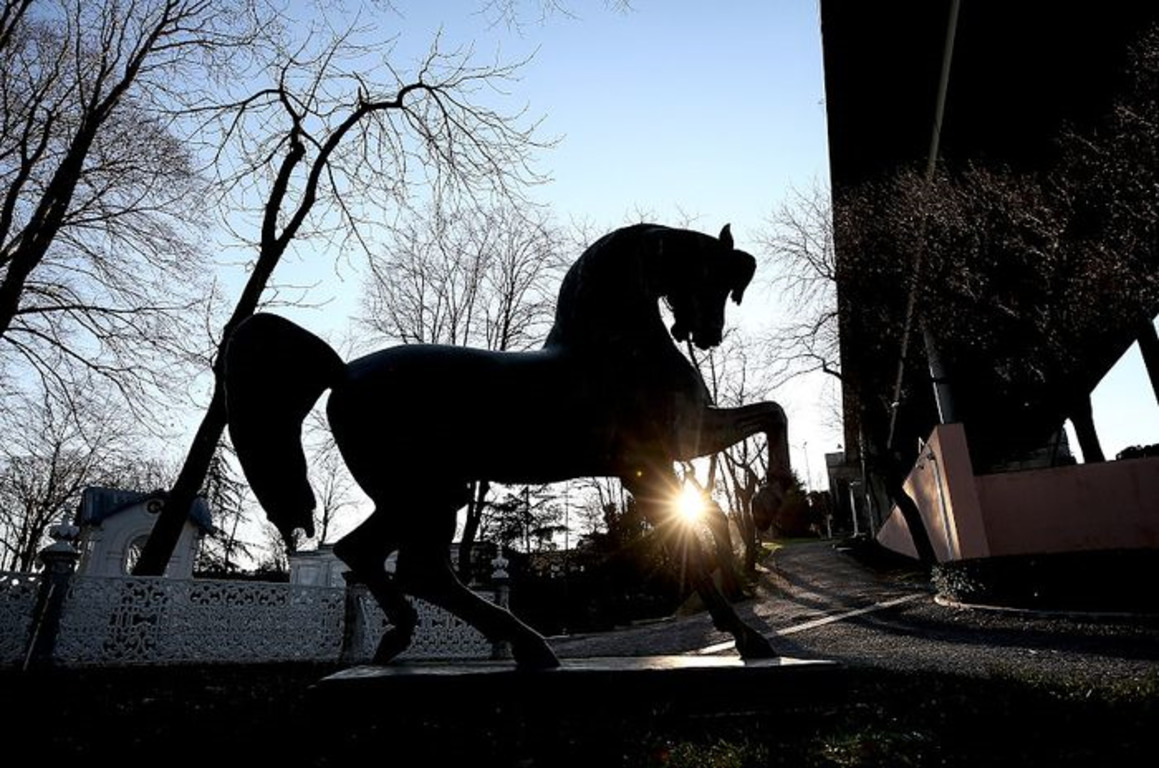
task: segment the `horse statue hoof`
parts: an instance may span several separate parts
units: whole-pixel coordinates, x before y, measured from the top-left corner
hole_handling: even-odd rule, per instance
[[[386,665],[406,649],[411,643],[411,636],[396,629],[389,629],[382,636],[374,654],[372,663],[376,665]]]
[[[512,653],[517,665],[521,669],[533,670],[540,669],[552,669],[560,666],[560,661],[543,639],[512,642]]]
[[[737,639],[737,649],[742,659],[748,660],[775,658],[779,656],[772,644],[766,637],[754,631],[743,632]]]

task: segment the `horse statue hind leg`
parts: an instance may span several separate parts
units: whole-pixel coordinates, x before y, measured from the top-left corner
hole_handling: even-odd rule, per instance
[[[388,557],[398,549],[397,536],[393,535],[387,510],[376,501],[374,511],[358,527],[335,543],[334,552],[350,569],[350,573],[355,581],[365,586],[390,622],[380,639],[373,658],[376,663],[384,663],[410,647],[418,621],[418,614],[393,576],[384,568]]]
[[[443,608],[477,629],[492,643],[508,643],[519,666],[525,668],[552,668],[560,663],[541,635],[520,621],[508,610],[482,597],[462,583],[451,564],[448,547],[455,528],[455,514],[465,501],[465,487],[462,495],[441,490],[454,485],[433,480],[417,483],[417,492],[396,489],[388,494],[371,492],[376,508],[365,522],[335,544],[334,552],[368,588],[391,622],[381,639],[373,659],[377,665],[389,662],[410,645],[418,616],[405,596],[410,595]],[[395,574],[387,574],[382,564],[394,548],[398,553]],[[420,507],[423,515],[401,517]],[[374,482],[369,479],[364,486],[374,489]]]

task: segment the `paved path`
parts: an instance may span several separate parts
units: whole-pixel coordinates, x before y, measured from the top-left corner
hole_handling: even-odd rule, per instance
[[[1090,686],[1131,684],[1159,678],[1159,619],[1141,616],[1081,616],[973,609],[938,604],[928,579],[918,571],[872,569],[830,542],[792,544],[776,552],[761,575],[755,598],[737,606],[741,615],[771,638],[784,656],[831,659],[847,665],[904,670],[925,670],[991,677],[1031,676]],[[552,638],[552,646],[561,657],[609,656],[696,653],[736,654],[729,636],[714,629],[706,614],[698,614],[596,635]]]

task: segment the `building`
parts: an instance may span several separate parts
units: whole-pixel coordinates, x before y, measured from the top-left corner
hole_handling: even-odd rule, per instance
[[[76,518],[76,525],[80,528],[79,543],[81,554],[78,573],[89,576],[120,576],[129,575],[152,529],[163,502],[159,494],[89,486],[83,492]],[[198,497],[191,508],[189,516],[164,574],[171,578],[191,578],[201,538],[214,530],[208,505],[204,498]]]
[[[982,160],[1029,172],[1046,164],[1055,148],[1054,139],[1063,124],[1087,125],[1106,112],[1122,79],[1129,44],[1159,19],[1159,7],[1152,3],[1108,2],[1097,7],[1032,0],[1012,4],[991,0],[897,0],[861,3],[823,0],[820,5],[832,191],[835,201],[847,190],[903,167],[925,165],[933,147],[939,160]],[[905,396],[894,399],[888,389],[897,376],[903,354],[900,342],[889,354],[857,355],[865,340],[846,322],[841,329],[845,435],[845,490],[851,474],[865,476],[864,495],[877,524],[883,522],[892,505],[880,484],[875,485],[868,449],[884,442],[886,415],[867,414],[873,404],[892,400],[888,421],[889,446],[905,472],[917,463],[934,427],[945,420],[963,423],[975,469],[983,471],[1072,463],[1062,426],[1069,419],[1074,425],[1088,461],[1100,453],[1089,410],[1089,395],[1130,346],[1139,340],[1154,381],[1159,380],[1159,346],[1152,321],[1137,323],[1106,323],[1095,332],[1066,340],[1078,361],[1066,375],[1047,376],[1035,389],[996,394],[986,379],[987,360],[951,371],[955,414],[946,420],[929,371],[938,372],[936,357],[927,357],[920,324],[914,324],[908,354],[920,362],[906,372]],[[838,264],[849,259],[855,240],[837,221],[834,232]],[[841,317],[848,317],[856,292],[838,282]],[[1148,308],[1148,319],[1159,314],[1158,305]]]

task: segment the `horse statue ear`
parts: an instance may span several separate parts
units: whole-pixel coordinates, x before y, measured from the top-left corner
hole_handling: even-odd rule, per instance
[[[732,250],[734,246],[734,242],[730,230],[730,224],[725,224],[720,233],[719,238],[718,238],[727,249]]]
[[[736,304],[740,304],[745,290],[755,274],[756,266],[756,261],[753,256],[743,251],[733,250],[728,255],[730,262],[729,268],[731,272],[730,282],[732,286],[731,297]]]
[[[755,258],[749,254],[735,249],[730,224],[725,224],[722,229],[718,238],[721,243],[727,250],[726,254],[729,283],[731,287],[731,297],[736,304],[740,304],[745,290],[755,273],[756,265]]]

